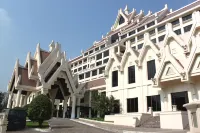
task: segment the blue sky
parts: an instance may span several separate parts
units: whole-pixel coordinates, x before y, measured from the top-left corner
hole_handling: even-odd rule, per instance
[[[168,7],[173,9],[173,10],[177,9],[194,1],[195,0],[31,0],[0,0],[0,55],[1,59],[0,70],[0,91],[6,91],[8,82],[10,80],[16,59],[19,58],[20,64],[24,65],[27,53],[30,51],[33,55],[35,51],[37,42],[41,44],[41,48],[48,50],[48,47],[51,41],[53,40],[60,43],[62,48],[67,54],[67,58],[73,58],[81,54],[80,53],[81,49],[85,50],[91,46],[95,40],[100,40],[102,35],[105,35],[109,31],[115,20],[119,9],[120,8],[124,9],[125,5],[127,4],[130,10],[134,8],[139,12],[142,8],[146,13],[150,10],[154,12],[158,11],[163,8],[165,4],[168,4]]]

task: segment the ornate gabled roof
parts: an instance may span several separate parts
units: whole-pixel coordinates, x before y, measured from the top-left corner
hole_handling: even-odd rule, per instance
[[[50,55],[50,52],[45,51],[41,49],[40,50],[41,63],[43,63],[46,58]]]

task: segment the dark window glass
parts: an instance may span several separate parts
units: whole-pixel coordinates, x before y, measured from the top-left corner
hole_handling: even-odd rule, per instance
[[[153,21],[149,23],[148,22],[147,27],[151,27],[151,26],[155,25],[155,22]]]
[[[104,58],[103,63],[107,63],[109,59],[107,59],[109,58],[105,59]]]
[[[98,51],[99,49],[99,47],[95,48],[95,51]]]
[[[151,35],[155,34],[155,29],[154,29],[150,31],[149,32],[150,36]]]
[[[135,30],[134,30],[130,32],[129,31],[129,36],[133,35],[134,33],[135,35]]]
[[[79,80],[85,79],[84,78],[84,74],[80,74],[79,76]]]
[[[161,31],[165,30],[165,25],[158,27],[158,32]]]
[[[84,98],[81,98],[80,103],[84,103]]]
[[[182,18],[183,22],[192,18],[192,14],[188,14],[190,15],[187,15],[183,17]]]
[[[123,24],[125,21],[125,19],[121,16],[119,20],[119,25]]]
[[[178,18],[177,20],[176,20],[170,23],[173,25],[176,25],[180,23]]]
[[[153,78],[154,78],[156,71],[155,60],[150,60],[152,61],[148,61],[147,64],[148,80],[149,80]]]
[[[83,62],[87,62],[87,58],[83,60],[85,61]]]
[[[131,84],[131,83],[135,83],[135,66],[131,66],[129,67],[128,68],[128,83]]]
[[[159,42],[163,41],[165,37],[165,35],[161,35],[163,36],[158,37]]]
[[[93,70],[92,72],[92,76],[96,76],[97,74],[97,70]]]
[[[138,39],[139,40],[144,38],[144,34],[142,34],[137,37]]]
[[[75,66],[77,66],[77,63],[75,63]]]
[[[144,30],[145,28],[145,26],[143,26],[137,29],[139,31],[137,32]]]
[[[156,38],[155,38],[151,40],[152,42],[152,43],[156,44],[157,42],[156,43]]]
[[[89,78],[90,76],[90,72],[87,72],[85,75],[86,78]]]
[[[87,65],[83,66],[83,69],[86,69],[87,67]]]
[[[114,87],[118,86],[118,71],[113,71],[112,74],[112,87]]]
[[[147,111],[149,107],[152,107],[152,110],[155,111],[161,111],[161,104],[160,99],[160,95],[156,95],[152,96],[147,96]]]
[[[92,54],[93,52],[93,50],[89,51],[89,54]]]
[[[97,55],[96,58],[98,60],[102,58],[102,53],[101,53]]]
[[[120,113],[120,100],[114,100],[114,109],[113,113],[115,114],[116,113]]]
[[[81,71],[82,69],[82,67],[78,68],[78,71]]]
[[[82,64],[82,61],[79,61],[79,64]]]
[[[131,39],[130,40],[131,43],[135,42],[135,38],[133,38]]]
[[[96,63],[96,66],[98,66],[102,64],[102,61],[100,61]]]
[[[127,37],[127,34],[123,35],[122,34],[121,39],[123,39]]]
[[[83,55],[85,56],[89,55],[88,54],[88,52]]]
[[[184,32],[189,32],[191,30],[192,24],[184,27]]]
[[[182,34],[181,33],[181,29],[176,30],[174,32],[178,35]]]
[[[100,46],[101,48],[101,49],[105,47],[105,44],[104,44]]]
[[[103,67],[99,69],[99,74],[102,74],[105,69],[105,67]]]
[[[110,56],[109,55],[109,50],[108,50],[104,52],[104,57]]]
[[[117,42],[118,39],[119,41],[119,37],[117,32],[116,34],[112,35],[111,38],[111,43],[113,43]]]
[[[138,49],[141,49],[143,47],[143,43],[138,45]]]
[[[73,68],[73,65],[71,65],[71,68]]]
[[[172,105],[177,105],[177,110],[182,111],[187,111],[186,108],[183,107],[184,104],[188,103],[188,95],[187,91],[183,91],[185,92],[181,92],[171,93],[172,103]]]
[[[74,69],[74,73],[77,72],[77,69]]]
[[[133,46],[132,49],[136,50],[136,46]]]
[[[129,98],[131,99],[127,99],[127,110],[128,114],[130,112],[138,112],[138,98]]]

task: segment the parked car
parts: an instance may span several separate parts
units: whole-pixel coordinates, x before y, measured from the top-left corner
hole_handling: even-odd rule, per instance
[[[7,129],[8,131],[19,130],[24,129],[26,126],[26,118],[27,114],[26,111],[20,108],[16,108],[14,109],[6,109],[2,112],[7,112],[8,114],[8,124]]]

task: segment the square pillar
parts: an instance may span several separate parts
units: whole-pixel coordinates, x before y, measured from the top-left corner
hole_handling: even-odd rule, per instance
[[[23,103],[24,96],[22,95],[21,94],[20,99],[19,107],[22,107]]]
[[[19,107],[21,94],[22,90],[18,90],[17,94],[15,107]]]
[[[80,98],[77,98],[77,118],[81,117],[80,116]]]
[[[92,101],[91,97],[92,93],[91,95],[92,91],[89,91],[89,108],[90,106],[89,111],[89,118],[91,118],[91,99]]]
[[[66,118],[67,107],[68,105],[67,106],[68,98],[68,97],[64,99],[63,104],[63,118]]]
[[[168,107],[168,111],[172,111],[172,101],[171,94],[170,92],[167,96],[168,101],[167,99],[168,102],[168,106],[166,107]]]
[[[9,93],[8,101],[7,106],[7,108],[11,108],[12,99],[13,97],[13,93],[11,93],[13,92]]]
[[[71,119],[75,119],[75,115],[76,103],[76,96],[74,95],[72,95],[72,108],[71,115]]]

